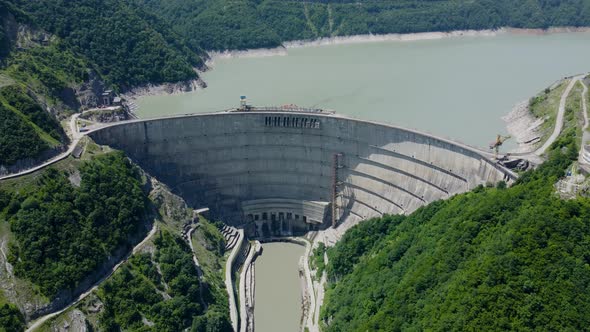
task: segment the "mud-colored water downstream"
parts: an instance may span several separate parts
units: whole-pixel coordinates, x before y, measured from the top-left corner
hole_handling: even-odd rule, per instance
[[[298,263],[300,258],[305,252],[305,247],[291,243],[280,242],[263,244],[263,254],[256,259],[255,266],[256,283],[255,302],[255,332],[275,332],[279,331],[292,332],[299,331],[302,312],[301,303],[301,286],[298,271]]]

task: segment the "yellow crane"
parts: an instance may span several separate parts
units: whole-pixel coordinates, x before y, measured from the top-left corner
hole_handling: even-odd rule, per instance
[[[503,136],[499,134],[498,134],[496,139],[495,141],[490,143],[489,148],[495,151],[495,157],[497,160],[498,156],[500,147],[504,144],[505,141],[511,138],[511,136]]]

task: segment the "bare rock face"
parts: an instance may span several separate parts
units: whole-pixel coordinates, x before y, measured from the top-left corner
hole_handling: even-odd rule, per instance
[[[508,132],[513,136],[518,144],[518,146],[513,153],[526,153],[534,151],[537,143],[541,140],[541,134],[539,131],[540,126],[545,122],[545,118],[537,119],[529,112],[528,100],[516,105],[511,112],[502,118],[502,119],[506,124]]]
[[[44,31],[32,28],[30,26],[22,24],[17,24],[15,45],[17,49],[25,49],[34,47],[47,45],[56,38],[48,33]]]
[[[95,122],[104,123],[109,123],[122,121],[131,119],[130,113],[124,107],[120,107],[115,109],[108,109],[85,112],[80,118],[90,120]]]
[[[81,310],[75,309],[70,312],[61,319],[58,320],[53,323],[50,328],[50,331],[55,332],[70,332],[74,331],[79,332],[86,332],[90,331],[85,315]]]
[[[81,311],[76,309],[71,312],[68,316],[69,320],[70,318],[69,326],[63,329],[58,330],[61,332],[78,331],[82,332],[86,332],[88,331],[87,324],[85,316]]]
[[[174,94],[179,94],[199,90],[207,87],[205,82],[199,78],[198,79],[185,81],[174,83],[167,83],[156,85],[148,85],[141,87],[134,88],[124,94],[124,97],[129,100],[132,100],[142,96],[151,95]]]
[[[88,76],[88,80],[77,87],[75,87],[76,95],[79,102],[81,108],[83,109],[96,108],[99,104],[99,96],[106,90],[106,86],[97,73],[93,71],[89,71]]]

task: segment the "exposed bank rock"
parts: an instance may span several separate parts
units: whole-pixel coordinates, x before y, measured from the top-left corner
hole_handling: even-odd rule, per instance
[[[136,99],[143,96],[158,95],[178,94],[196,91],[207,87],[206,83],[202,79],[198,78],[197,79],[178,82],[174,83],[152,84],[134,88],[128,91],[124,95],[124,97],[129,100]]]
[[[527,100],[516,105],[511,112],[501,118],[506,124],[507,130],[517,143],[518,147],[510,152],[517,153],[529,153],[535,150],[537,144],[540,142],[541,138],[540,128],[546,119],[534,117],[529,110],[529,101]]]

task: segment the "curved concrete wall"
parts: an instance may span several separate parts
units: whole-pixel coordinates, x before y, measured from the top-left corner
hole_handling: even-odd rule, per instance
[[[193,115],[122,123],[98,130],[89,134],[97,143],[123,150],[146,170],[168,185],[194,207],[208,206],[219,217],[230,223],[237,224],[243,221],[240,205],[242,201],[273,198],[332,202],[334,154],[339,154],[337,215],[341,221],[353,219],[358,220],[384,214],[408,213],[427,203],[469,190],[480,184],[513,179],[513,174],[469,147],[406,129],[321,113],[276,112],[230,112]]]

